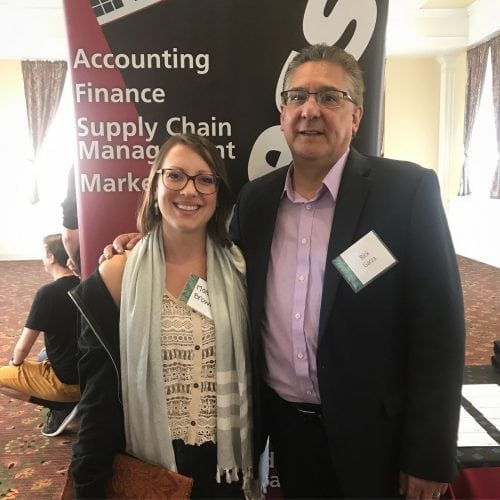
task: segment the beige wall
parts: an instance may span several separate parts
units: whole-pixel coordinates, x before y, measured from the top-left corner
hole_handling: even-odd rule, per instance
[[[437,170],[438,162],[439,128],[440,64],[434,59],[423,59],[389,58],[386,62],[385,77],[386,81],[385,90],[384,157],[413,161],[423,166]]]
[[[55,140],[45,141],[36,165],[31,160],[32,154],[24,93],[24,85],[20,60],[12,60],[0,59],[0,191],[0,256],[0,260],[41,258],[41,241],[44,235],[61,231],[61,204],[66,188],[67,173],[73,157],[73,129],[66,124],[73,122],[73,118],[63,116],[59,119],[64,125],[63,134],[55,134]],[[32,204],[36,185],[39,202]]]
[[[2,118],[0,121],[0,136],[2,144],[2,148],[0,148],[0,159],[2,167],[6,165],[6,160],[12,161],[18,152],[25,152],[27,142],[29,145],[29,138],[26,137],[28,129],[21,64],[19,60],[0,60],[1,89],[0,92],[0,107]]]
[[[21,259],[24,255],[24,249],[39,249],[41,239],[32,237],[30,220],[35,214],[32,206],[26,201],[29,197],[30,189],[33,185],[31,172],[27,171],[27,163],[26,152],[30,151],[29,132],[28,126],[21,64],[19,60],[0,60],[0,73],[1,77],[0,96],[0,208],[0,258],[5,259],[15,254],[20,254]]]
[[[405,58],[396,57],[386,59],[385,75],[384,157],[413,161],[425,167],[439,171],[439,157],[441,66],[436,58]],[[440,179],[446,179],[447,192],[442,194],[449,199],[454,197],[458,191],[463,154],[463,125],[465,94],[466,64],[465,52],[454,57],[453,114],[453,123],[449,138],[449,168],[446,172],[440,171]]]

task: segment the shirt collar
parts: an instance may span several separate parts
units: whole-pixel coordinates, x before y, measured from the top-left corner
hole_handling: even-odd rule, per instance
[[[338,192],[344,168],[347,162],[348,155],[350,150],[348,149],[335,164],[334,163],[324,178],[321,186],[316,193],[314,198],[309,201],[315,201],[327,190],[329,191],[334,201],[337,199]],[[293,189],[292,180],[293,162],[289,168],[287,173],[283,190],[281,196],[280,200],[286,195],[292,202],[297,201],[298,194]]]

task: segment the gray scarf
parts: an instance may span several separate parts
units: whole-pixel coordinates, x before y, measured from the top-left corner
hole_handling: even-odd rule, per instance
[[[120,347],[123,402],[127,452],[145,461],[177,471],[168,422],[160,344],[160,332],[161,310],[165,279],[165,268],[161,225],[139,242],[128,257],[124,273],[122,285],[120,324]],[[239,471],[243,472],[243,487],[248,496],[255,496],[248,491],[256,486],[252,482],[252,434],[250,398],[250,363],[247,322],[244,259],[237,247],[223,248],[215,244],[207,236],[207,282],[216,335],[217,449],[217,470],[213,472],[219,482],[221,477],[228,481],[237,480]]]

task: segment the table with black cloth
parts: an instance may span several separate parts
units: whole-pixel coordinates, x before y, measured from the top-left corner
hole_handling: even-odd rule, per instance
[[[460,470],[459,476],[450,485],[448,496],[453,499],[500,499],[500,371],[490,365],[485,366],[470,366],[465,368],[461,417],[460,422],[458,448],[458,459]]]

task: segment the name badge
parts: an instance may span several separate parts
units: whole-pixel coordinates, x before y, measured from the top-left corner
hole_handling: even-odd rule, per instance
[[[332,261],[333,264],[355,292],[358,292],[372,281],[397,263],[396,259],[380,239],[376,233],[372,230],[352,245]]]
[[[203,279],[193,274],[191,274],[179,298],[180,301],[185,303],[193,309],[202,314],[210,319],[212,319],[211,307],[208,292],[207,282]]]

